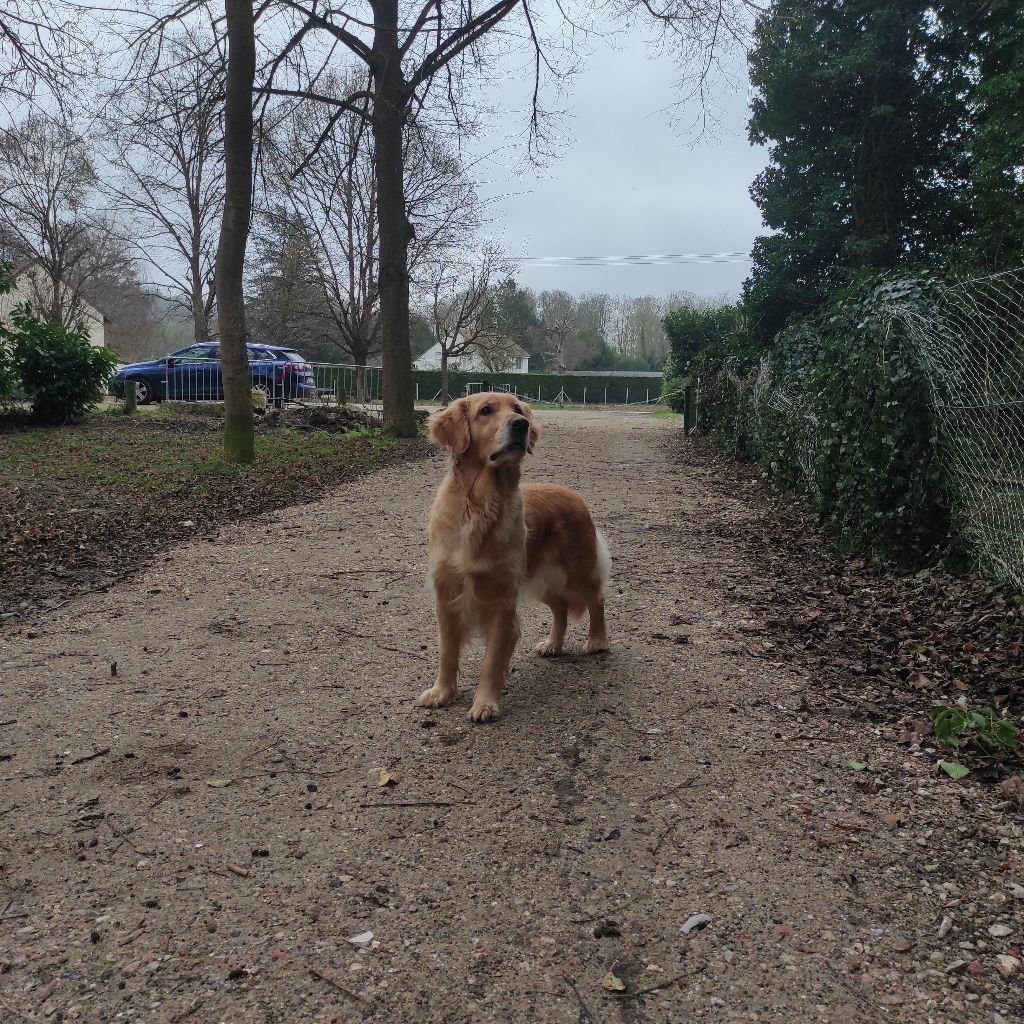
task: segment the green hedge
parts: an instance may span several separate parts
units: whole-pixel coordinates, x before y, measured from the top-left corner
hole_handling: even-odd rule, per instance
[[[843,293],[817,314],[787,328],[776,337],[771,354],[755,363],[741,342],[708,348],[695,359],[694,371],[698,379],[698,427],[704,433],[727,441],[739,455],[757,459],[780,485],[803,492],[810,499],[821,524],[840,550],[861,552],[906,565],[922,564],[957,547],[962,540],[953,530],[951,482],[946,474],[930,402],[929,384],[917,350],[895,309],[927,309],[933,298],[929,281],[892,275],[867,280]]]
[[[450,372],[449,377],[449,391],[453,398],[463,395],[467,383],[501,386],[512,385],[526,401],[552,401],[562,388],[571,402],[593,404],[620,404],[644,401],[649,391],[652,402],[660,395],[662,380],[658,377],[609,376],[597,372],[582,376],[573,375],[494,373],[482,371]],[[441,391],[441,375],[439,370],[413,370],[413,377],[419,388],[419,400],[431,401]]]

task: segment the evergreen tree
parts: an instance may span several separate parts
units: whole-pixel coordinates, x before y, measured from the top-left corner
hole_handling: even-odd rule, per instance
[[[882,270],[940,247],[958,229],[963,217],[963,107],[957,84],[937,71],[949,40],[937,29],[933,5],[924,0],[779,0],[757,21],[750,61],[751,80],[757,91],[748,125],[751,142],[770,146],[770,162],[750,190],[773,234],[758,238],[753,249],[753,269],[744,291],[753,339],[766,345],[793,315],[812,311],[863,268]]]

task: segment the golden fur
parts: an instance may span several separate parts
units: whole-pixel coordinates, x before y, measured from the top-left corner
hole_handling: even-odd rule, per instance
[[[611,568],[606,546],[581,495],[563,486],[543,484],[520,485],[521,461],[535,447],[540,432],[528,407],[513,395],[490,393],[461,398],[430,420],[430,435],[452,452],[452,462],[433,504],[429,523],[430,567],[436,602],[440,650],[437,680],[416,702],[423,707],[443,707],[456,698],[460,651],[476,630],[486,638],[484,664],[469,716],[476,723],[497,718],[506,672],[521,632],[516,607],[521,595],[538,599],[551,608],[552,622],[549,635],[535,650],[544,656],[561,654],[568,618],[590,613],[587,653],[607,650],[603,589]]]

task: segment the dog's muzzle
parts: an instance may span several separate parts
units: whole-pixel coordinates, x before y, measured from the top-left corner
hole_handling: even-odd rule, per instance
[[[502,456],[508,454],[525,454],[527,450],[530,425],[529,419],[522,416],[517,416],[508,422],[505,429],[505,442],[502,447],[490,456],[490,461],[495,461]]]

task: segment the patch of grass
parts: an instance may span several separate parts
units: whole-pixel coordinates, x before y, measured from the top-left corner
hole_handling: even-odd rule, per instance
[[[683,420],[683,414],[667,409],[658,409],[650,414],[652,416],[658,418],[673,420]]]
[[[157,412],[136,417],[98,413],[73,426],[28,429],[0,435],[0,464],[4,465],[6,486],[0,494],[0,622],[25,602],[42,606],[74,589],[86,589],[120,572],[123,564],[143,564],[173,540],[192,534],[200,523],[204,528],[317,497],[327,489],[397,461],[418,457],[431,449],[421,441],[403,442],[373,430],[294,429],[282,423],[259,425],[254,465],[238,466],[224,462],[221,423],[207,418]]]

